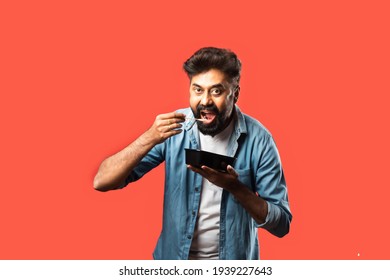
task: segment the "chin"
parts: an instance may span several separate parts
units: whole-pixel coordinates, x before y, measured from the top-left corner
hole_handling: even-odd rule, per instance
[[[199,123],[198,126],[199,131],[203,134],[206,135],[214,136],[223,130],[222,126],[220,124],[216,118],[212,123],[206,125],[202,123]]]

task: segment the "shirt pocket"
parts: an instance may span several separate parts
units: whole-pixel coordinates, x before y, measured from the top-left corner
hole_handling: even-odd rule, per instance
[[[238,172],[238,177],[239,181],[246,185],[247,187],[251,187],[251,169],[236,169],[237,174]]]
[[[254,191],[254,186],[253,188],[252,182],[251,169],[235,169],[238,174],[238,178],[240,182],[246,186],[248,188]],[[234,202],[238,203],[238,202],[234,196],[232,194],[231,196]]]

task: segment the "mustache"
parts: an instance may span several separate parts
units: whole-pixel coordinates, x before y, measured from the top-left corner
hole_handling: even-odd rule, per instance
[[[210,105],[206,106],[199,104],[196,108],[197,112],[196,112],[198,116],[200,115],[200,111],[203,110],[211,111],[217,114],[219,114],[219,111],[215,104]]]

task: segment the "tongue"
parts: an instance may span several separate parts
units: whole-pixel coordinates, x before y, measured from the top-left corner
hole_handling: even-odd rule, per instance
[[[202,123],[208,124],[212,122],[216,116],[216,114],[212,113],[204,113],[202,117],[205,121]]]

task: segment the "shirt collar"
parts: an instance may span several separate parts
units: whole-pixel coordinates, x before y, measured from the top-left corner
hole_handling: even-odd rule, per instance
[[[234,129],[236,134],[238,135],[243,134],[247,134],[247,128],[245,120],[243,113],[242,113],[237,105],[235,105],[235,111],[236,115],[235,116],[236,120],[235,125],[235,129]]]

